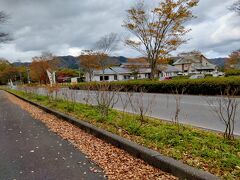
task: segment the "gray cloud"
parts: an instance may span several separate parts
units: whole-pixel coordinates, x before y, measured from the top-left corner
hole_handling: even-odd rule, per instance
[[[96,41],[102,36],[111,32],[115,32],[125,36],[127,32],[121,25],[126,14],[126,10],[135,2],[128,0],[92,0],[84,1],[48,0],[0,0],[0,5],[1,9],[9,14],[11,18],[7,24],[3,28],[11,32],[14,39],[10,44],[2,45],[0,52],[0,57],[4,57],[10,59],[15,60],[19,59],[23,61],[30,61],[32,56],[37,55],[44,51],[48,50],[58,55],[69,55],[67,54],[77,55],[81,49],[86,49],[91,48]],[[240,47],[240,27],[239,16],[231,12],[227,9],[234,0],[200,0],[199,6],[194,9],[194,13],[199,17],[191,21],[186,25],[193,30],[187,36],[192,39],[187,44],[182,46],[177,52],[196,49],[200,50],[210,57],[217,56],[225,56],[230,52]],[[138,53],[120,44],[120,48],[113,55],[138,56]]]

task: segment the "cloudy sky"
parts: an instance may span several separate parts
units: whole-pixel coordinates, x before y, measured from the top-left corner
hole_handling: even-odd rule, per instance
[[[9,43],[0,45],[0,57],[8,59],[12,61],[30,61],[32,57],[41,54],[42,51],[49,51],[57,55],[72,55],[76,56],[80,54],[81,49],[90,49],[96,41],[102,36],[112,32],[116,32],[122,36],[128,36],[128,32],[121,26],[124,18],[127,15],[125,10],[130,8],[133,4],[135,0],[42,0],[0,0],[0,9],[8,14],[10,18],[6,24],[0,26],[1,30],[6,30],[11,33],[13,40]],[[200,0],[199,6],[194,9],[194,14],[199,17],[191,21],[187,26],[193,30],[187,35],[190,40],[186,45],[181,46],[178,52],[184,51],[199,50],[203,52],[209,58],[226,56],[232,51],[240,48],[240,16],[228,10],[228,8],[235,0]],[[113,55],[120,55],[130,57],[141,56],[138,52],[130,49],[121,44],[118,49]],[[150,3],[150,0],[145,1]]]

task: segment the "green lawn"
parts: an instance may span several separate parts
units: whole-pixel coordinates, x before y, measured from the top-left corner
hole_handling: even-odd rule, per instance
[[[123,113],[115,110],[111,110],[108,118],[103,120],[101,117],[97,107],[76,103],[67,102],[62,100],[58,100],[50,101],[48,97],[31,94],[27,94],[22,92],[12,91],[17,94],[28,99],[62,112],[70,114],[75,117],[88,122],[106,130],[127,138],[140,144],[158,151],[162,154],[184,162],[189,165],[208,171],[213,174],[229,179],[240,179],[240,139],[238,139],[231,141],[224,140],[223,136],[214,132],[210,132],[191,127],[189,126],[181,125],[179,134],[176,125],[158,119],[148,118],[146,123],[142,127],[137,115]]]

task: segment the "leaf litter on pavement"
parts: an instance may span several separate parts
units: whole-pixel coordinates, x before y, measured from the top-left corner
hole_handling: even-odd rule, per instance
[[[141,160],[132,156],[125,151],[114,146],[108,143],[89,134],[77,127],[67,122],[60,119],[55,116],[45,112],[42,110],[14,96],[7,93],[8,98],[15,104],[19,105],[23,109],[29,112],[33,118],[41,121],[52,131],[60,136],[65,140],[67,140],[73,144],[77,148],[82,152],[86,154],[88,158],[101,167],[104,171],[108,179],[158,179],[162,180],[169,179],[177,179],[177,178],[156,168],[155,168]],[[93,168],[89,168],[92,172],[96,173],[99,171]],[[79,161],[79,166],[81,163]]]

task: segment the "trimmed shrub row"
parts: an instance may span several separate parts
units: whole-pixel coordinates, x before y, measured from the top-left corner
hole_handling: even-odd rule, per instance
[[[225,75],[226,77],[233,76],[240,76],[240,70],[227,70],[226,72],[225,70]]]
[[[153,93],[174,93],[177,91],[180,93],[196,95],[219,95],[223,93],[228,88],[235,90],[236,88],[237,92],[236,95],[240,95],[240,77],[226,77],[222,78],[211,78],[191,80],[192,79],[183,79],[163,81],[138,80],[128,81],[110,82],[109,84],[110,90],[114,88],[119,88],[123,91],[135,91],[139,92],[143,88],[146,92]],[[73,85],[70,85],[69,89],[87,90],[85,89],[96,90],[99,88],[99,82],[92,82],[88,83],[84,82],[86,83],[81,83]]]

